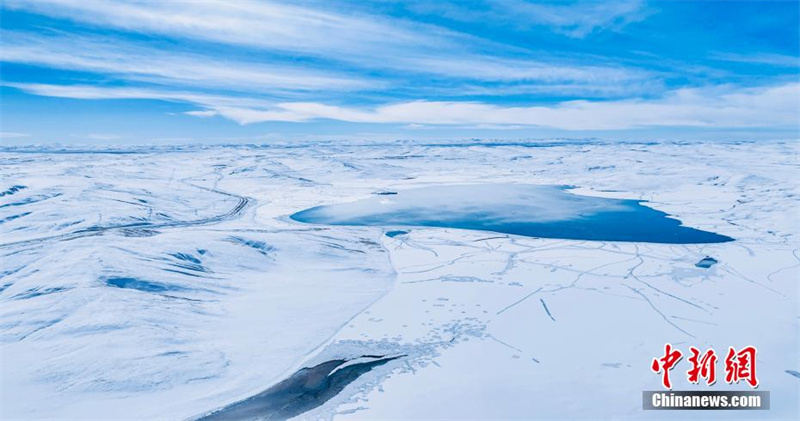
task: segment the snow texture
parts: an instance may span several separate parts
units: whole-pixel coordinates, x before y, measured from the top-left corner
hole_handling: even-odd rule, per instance
[[[724,411],[725,418],[798,419],[800,232],[797,209],[799,164],[797,142],[679,143],[514,142],[347,144],[79,149],[47,147],[5,148],[0,155],[0,257],[0,419],[193,419],[269,389],[302,369],[336,359],[357,361],[365,356],[399,357],[367,371],[324,404],[299,415],[298,419],[501,419],[643,419],[666,418],[665,412],[641,410],[641,391],[661,389],[660,378],[648,368],[667,341],[681,349],[757,346],[759,389],[771,391],[770,411]],[[423,187],[467,184],[571,185],[579,195],[642,201],[691,227],[735,238],[733,242],[686,245],[534,238],[453,228],[329,226],[296,222],[289,215],[318,206],[347,203]],[[750,389],[746,384],[689,385],[684,361],[671,373],[675,390]],[[720,418],[719,411],[670,411],[669,418]],[[706,257],[717,261],[707,268],[695,265]]]

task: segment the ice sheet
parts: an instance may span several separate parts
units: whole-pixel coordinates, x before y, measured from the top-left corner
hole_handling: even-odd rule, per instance
[[[800,193],[797,143],[627,143],[555,141],[424,145],[419,143],[134,148],[107,154],[101,150],[5,149],[0,156],[4,196],[0,197],[0,272],[0,416],[4,418],[184,419],[194,417],[262,392],[303,368],[339,358],[350,359],[365,355],[404,355],[359,377],[321,407],[300,415],[300,419],[463,418],[664,418],[662,413],[641,411],[641,390],[659,390],[661,380],[648,369],[667,341],[681,347],[758,346],[760,388],[772,392],[771,411],[725,413],[726,417],[798,418],[798,343],[800,258],[796,201]],[[317,226],[292,221],[288,216],[311,207],[375,198],[390,199],[405,191],[432,186],[483,184],[576,185],[576,195],[647,201],[647,206],[678,218],[687,226],[735,238],[734,242],[690,245],[530,238],[451,228],[409,228],[391,237],[383,227]],[[683,418],[718,417],[714,411],[669,413]],[[707,388],[689,385],[677,370],[672,378],[676,389]],[[694,265],[708,256],[718,261],[708,269]],[[718,382],[713,388],[747,389]]]

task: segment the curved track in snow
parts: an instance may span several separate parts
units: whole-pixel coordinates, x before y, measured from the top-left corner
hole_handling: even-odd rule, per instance
[[[156,223],[148,222],[137,222],[124,224],[105,226],[95,226],[76,230],[72,232],[1,244],[0,249],[12,247],[33,245],[50,241],[66,241],[89,236],[102,235],[109,232],[126,229],[160,229],[210,225],[234,219],[240,216],[245,209],[255,201],[254,199],[237,195],[219,190],[196,186],[219,194],[237,198],[238,202],[233,208],[226,212],[218,215],[194,220],[182,221],[176,221]]]

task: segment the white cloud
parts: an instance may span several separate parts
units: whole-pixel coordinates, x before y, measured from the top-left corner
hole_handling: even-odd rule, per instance
[[[590,65],[564,64],[563,59],[537,54],[434,26],[380,16],[337,12],[316,7],[269,2],[207,0],[199,2],[150,2],[130,1],[96,2],[60,0],[5,0],[5,7],[17,8],[97,26],[177,38],[200,40],[345,63],[362,69],[433,75],[485,81],[535,81],[543,83],[612,85],[621,81],[636,81],[652,76],[646,71],[632,69],[612,63]],[[48,65],[76,66],[92,70],[151,74],[155,76],[186,80],[238,80],[279,85],[282,78],[288,79],[288,89],[307,79],[310,90],[325,82],[310,72],[293,73],[280,68],[254,68],[253,64],[233,62],[221,70],[219,61],[182,57],[170,58],[168,53],[154,51],[155,56],[126,47],[118,54],[87,43],[75,45],[66,39],[53,43],[43,52],[41,47],[24,55],[25,59]],[[610,6],[596,6],[602,10],[615,8]],[[549,12],[554,20],[561,13]],[[70,50],[58,53],[66,45]],[[107,55],[112,63],[103,62]]]
[[[747,54],[731,53],[716,53],[711,55],[711,59],[734,62],[757,64],[764,64],[772,66],[787,67],[800,67],[800,57],[796,56],[766,53]]]
[[[24,133],[3,132],[0,132],[0,139],[24,138],[29,137],[30,137],[30,134]]]
[[[267,64],[237,60],[227,60],[194,54],[179,53],[150,47],[141,47],[116,39],[97,37],[91,39],[74,36],[45,36],[29,33],[2,31],[3,47],[0,51],[0,61],[13,62],[118,75],[127,80],[154,82],[163,84],[209,88],[237,89],[252,92],[268,92],[298,90],[326,90],[331,91],[361,89],[381,86],[376,82],[370,82],[361,78],[342,76],[329,71],[323,72],[297,68],[293,66]]]
[[[658,99],[640,99],[609,101],[571,101],[548,105],[520,106],[503,106],[478,102],[434,101],[418,101],[390,104],[367,108],[346,107],[312,102],[294,102],[272,103],[262,100],[135,89],[45,85],[7,84],[38,95],[88,99],[133,98],[161,99],[195,104],[203,108],[192,113],[198,116],[218,115],[241,124],[249,124],[272,121],[301,122],[324,119],[358,123],[376,123],[489,127],[504,126],[533,126],[569,130],[612,130],[662,126],[733,128],[798,128],[800,84],[791,83],[772,87],[740,89],[727,86],[675,90]]]
[[[224,106],[263,107],[269,106],[273,103],[264,100],[241,97],[236,97],[196,93],[185,91],[175,91],[156,88],[112,87],[81,85],[61,85],[26,83],[13,83],[7,82],[0,85],[12,87],[41,96],[93,100],[116,99],[150,99],[194,104],[204,106]]]
[[[342,54],[350,56],[367,56],[386,49],[437,42],[436,38],[404,27],[394,27],[375,17],[352,16],[288,4],[272,2],[209,0],[195,2],[177,1],[154,2],[128,1],[101,2],[62,0],[6,0],[6,6],[28,10],[51,16],[62,17],[103,27],[112,27],[132,31],[214,41],[225,43],[288,51],[321,54]],[[438,43],[447,42],[439,38]]]
[[[188,111],[183,113],[183,114],[196,117],[205,118],[213,117],[218,115],[220,114],[216,111],[212,110],[197,110],[193,111]]]
[[[544,63],[533,60],[516,59],[489,57],[466,54],[460,57],[436,56],[410,56],[402,57],[399,64],[387,63],[387,66],[398,66],[398,68],[408,68],[419,69],[423,72],[444,75],[450,75],[470,79],[485,81],[535,81],[547,83],[562,83],[566,81],[574,82],[579,86],[590,84],[609,86],[623,82],[644,79],[648,73],[644,71],[636,71],[619,67],[594,65],[569,66],[552,63]]]
[[[549,26],[556,32],[572,37],[581,38],[599,30],[619,28],[631,23],[644,19],[648,13],[644,6],[644,0],[591,1],[568,4],[554,4],[550,5],[533,3],[517,0],[508,1],[516,6],[510,9],[516,15],[518,20]]]
[[[554,32],[574,38],[583,38],[592,33],[608,29],[619,29],[630,23],[641,21],[651,13],[643,0],[627,0],[542,3],[523,0],[498,0],[465,2],[461,1],[432,1],[422,0],[408,4],[409,9],[419,13],[435,15],[447,19],[464,22],[479,22],[490,25],[528,28],[534,26],[547,26]]]
[[[740,128],[747,127],[798,127],[800,84],[789,84],[776,87],[727,91],[721,88],[709,89],[683,89],[672,92],[663,98],[655,100],[573,101],[544,106],[509,107],[476,102],[449,102],[419,101],[380,106],[372,109],[359,109],[314,103],[281,103],[268,110],[233,107],[214,108],[220,115],[243,124],[271,121],[307,121],[315,119],[328,119],[364,123],[393,123],[439,125],[525,125],[570,130],[605,130],[663,126]]]

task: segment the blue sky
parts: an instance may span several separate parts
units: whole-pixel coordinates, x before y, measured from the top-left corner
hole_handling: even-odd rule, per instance
[[[491,1],[188,1],[154,2],[146,1],[2,0],[0,12],[0,138],[3,144],[60,142],[65,144],[106,143],[268,142],[273,140],[418,139],[593,137],[608,139],[796,139],[800,134],[800,1],[650,2],[636,0],[569,2],[509,0]]]

